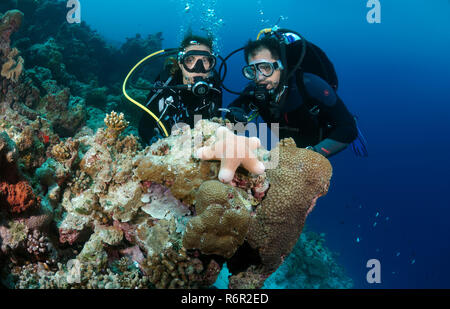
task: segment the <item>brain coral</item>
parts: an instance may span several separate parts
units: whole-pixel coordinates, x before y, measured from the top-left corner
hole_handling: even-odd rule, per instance
[[[250,213],[246,207],[246,203],[238,191],[231,186],[223,184],[215,180],[204,182],[200,187],[197,196],[197,201],[196,208],[197,216],[190,220],[187,226],[183,241],[183,246],[188,249],[200,249],[203,254],[217,254],[229,258],[235,253],[239,246],[243,243],[249,227],[250,219]]]
[[[290,253],[301,233],[308,211],[313,206],[318,197],[327,193],[332,172],[332,167],[328,160],[321,155],[309,150],[298,148],[291,137],[280,141],[279,145],[270,152],[272,156],[279,155],[278,168],[267,170],[267,176],[270,182],[270,188],[266,197],[256,211],[256,216],[252,217],[247,238],[250,245],[259,251],[265,270],[273,270],[281,264],[282,257]]]

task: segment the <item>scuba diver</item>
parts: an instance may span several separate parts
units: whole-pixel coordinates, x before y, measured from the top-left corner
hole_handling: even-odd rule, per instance
[[[307,41],[299,34],[290,30],[279,29],[275,27],[262,30],[256,41],[249,41],[243,49],[247,65],[243,67],[242,72],[245,77],[251,81],[242,93],[233,92],[222,86],[227,90],[233,93],[240,94],[238,98],[229,105],[226,116],[229,120],[246,123],[260,116],[267,123],[279,123],[279,139],[290,137],[294,139],[298,147],[302,147],[318,152],[326,157],[330,157],[342,151],[351,143],[356,155],[367,156],[366,142],[356,124],[355,118],[348,110],[344,103],[336,92],[338,84],[337,76],[332,64],[323,51],[315,45]],[[258,39],[264,30],[266,37]]]
[[[216,57],[212,52],[213,41],[211,37],[207,38],[188,33],[183,40],[179,49],[174,49],[177,54],[177,59],[172,57],[167,60],[164,68],[151,88],[146,100],[145,107],[151,112],[143,113],[139,123],[139,134],[145,144],[151,144],[160,138],[168,136],[170,129],[177,125],[186,124],[193,127],[194,123],[194,115],[200,115],[204,119],[209,119],[213,117],[220,117],[221,113],[219,109],[222,107],[222,92],[220,88],[220,81],[217,73],[214,69],[216,62]]]

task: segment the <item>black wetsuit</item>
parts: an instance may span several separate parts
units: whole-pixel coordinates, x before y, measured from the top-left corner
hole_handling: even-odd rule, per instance
[[[256,105],[253,96],[247,95],[242,95],[229,105],[229,107],[237,107],[248,113],[252,107],[257,109],[262,118],[270,127],[270,123],[280,123],[279,138],[293,137],[298,147],[312,146],[318,152],[328,157],[342,150],[357,137],[358,132],[354,118],[332,87],[319,76],[309,73],[302,73],[299,69],[288,82],[288,87],[279,103],[272,102],[273,106],[280,104],[277,108],[270,108],[269,102]],[[244,94],[253,86],[249,85]]]
[[[202,119],[209,119],[213,117],[220,117],[221,113],[219,110],[222,106],[222,94],[219,85],[217,74],[215,74],[211,81],[215,89],[220,90],[218,91],[211,89],[205,97],[199,97],[187,90],[181,90],[165,89],[158,92],[158,90],[152,90],[146,100],[146,107],[158,117],[164,125],[169,135],[174,124],[187,124],[193,128],[194,122],[194,115],[201,115]],[[139,125],[139,134],[145,143],[150,144],[160,138],[165,137],[163,131],[159,126],[154,118],[146,112],[144,110]],[[178,71],[172,78],[168,85],[179,85],[183,84],[181,71]],[[165,83],[170,76],[163,71],[157,79]],[[149,104],[149,100],[153,97],[152,101]]]

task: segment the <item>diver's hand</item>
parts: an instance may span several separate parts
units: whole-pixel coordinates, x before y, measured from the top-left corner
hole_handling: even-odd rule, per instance
[[[228,118],[231,120],[235,122],[242,122],[247,123],[248,121],[248,117],[244,109],[237,107],[230,107],[229,110],[228,114],[229,114],[231,118]]]

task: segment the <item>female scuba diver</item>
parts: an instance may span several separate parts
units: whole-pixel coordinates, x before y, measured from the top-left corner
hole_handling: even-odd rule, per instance
[[[146,100],[145,105],[152,113],[158,117],[159,122],[154,119],[147,113],[143,113],[139,125],[139,134],[145,144],[150,144],[167,135],[167,130],[175,129],[186,124],[193,127],[195,115],[197,119],[209,119],[213,117],[220,117],[221,113],[219,109],[222,107],[222,93],[220,89],[220,78],[214,69],[216,62],[216,57],[212,52],[212,45],[213,41],[211,37],[207,38],[190,34],[183,39],[177,55],[177,59],[169,58],[163,70],[156,79],[155,83]]]

